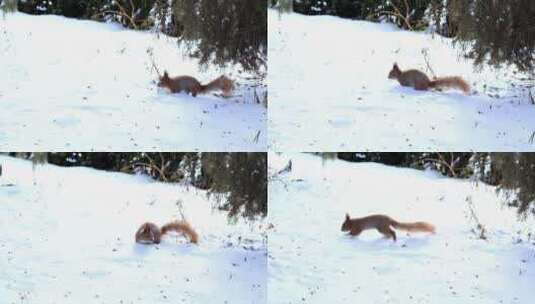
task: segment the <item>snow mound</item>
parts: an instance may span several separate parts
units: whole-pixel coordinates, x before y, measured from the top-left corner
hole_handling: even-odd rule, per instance
[[[269,146],[274,151],[315,151],[363,150],[374,151],[411,151],[434,150],[461,151],[523,151],[535,149],[535,144],[531,138],[535,130],[535,107],[529,103],[528,92],[514,86],[522,76],[512,68],[473,70],[472,61],[462,57],[459,51],[452,47],[451,40],[425,33],[416,33],[398,30],[391,25],[349,20],[328,16],[305,16],[297,14],[279,14],[274,10],[268,11],[269,66],[268,84],[270,97]],[[461,76],[469,82],[475,93],[468,96],[459,91],[416,91],[411,88],[401,87],[398,82],[386,78],[395,61],[403,69],[419,69],[432,77],[422,53],[426,54],[436,76]]]
[[[63,168],[50,165],[38,166],[33,170],[30,162],[0,156],[3,172],[0,182],[0,229],[5,232],[0,235],[0,286],[2,303],[260,303],[266,303],[267,282],[267,244],[262,221],[250,224],[240,221],[234,225],[229,225],[226,214],[213,208],[214,202],[207,200],[204,192],[178,185],[153,182],[145,177],[106,172],[85,168]],[[160,225],[180,217],[176,201],[182,201],[184,215],[200,236],[199,246],[189,244],[183,237],[165,236],[160,245],[141,245],[134,242],[134,233],[143,222],[150,221]]]
[[[466,181],[442,177],[433,172],[390,167],[374,163],[350,163],[338,160],[324,161],[319,157],[303,154],[270,154],[270,171],[277,172],[292,159],[292,171],[272,178],[269,189],[270,205],[270,220],[276,225],[269,239],[268,282],[270,303],[530,303],[535,295],[532,285],[535,278],[535,258],[533,254],[533,245],[521,237],[533,232],[534,221],[518,222],[514,210],[501,207],[500,198],[496,196],[495,188]],[[436,226],[438,232],[433,235],[397,231],[398,239],[395,243],[373,230],[368,230],[353,238],[340,230],[346,211],[354,218],[377,213],[385,214],[399,221],[428,221]],[[479,221],[486,229],[487,241],[479,238],[471,210],[475,212]]]
[[[0,115],[0,148],[7,150],[27,150],[30,146],[35,151],[69,151],[73,148],[86,151],[121,150],[135,151],[172,150],[262,151],[267,145],[267,110],[254,99],[255,91],[260,95],[263,89],[254,88],[248,81],[239,79],[247,77],[237,66],[221,70],[212,67],[201,71],[197,61],[186,57],[183,49],[177,46],[177,40],[161,35],[124,29],[117,25],[77,20],[56,16],[35,16],[13,13],[0,20],[0,99],[3,109]],[[225,99],[209,94],[194,98],[185,94],[171,94],[156,87],[157,75],[152,64],[153,59],[160,70],[167,69],[171,75],[192,75],[204,84],[225,73],[243,85],[238,87],[233,98]]]

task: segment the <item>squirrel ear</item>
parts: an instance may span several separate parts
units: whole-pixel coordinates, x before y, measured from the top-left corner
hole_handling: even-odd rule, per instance
[[[346,214],[346,219],[349,220],[350,218],[350,216],[347,212]]]
[[[165,69],[164,74],[163,76],[167,78],[168,77],[168,73]]]
[[[398,68],[398,66],[396,62],[395,62],[393,66],[394,68]]]

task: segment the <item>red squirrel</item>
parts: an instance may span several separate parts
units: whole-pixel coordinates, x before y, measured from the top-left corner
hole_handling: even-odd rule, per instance
[[[163,76],[159,77],[158,87],[164,87],[169,89],[173,93],[179,93],[183,91],[195,97],[200,93],[206,93],[210,91],[217,90],[223,91],[223,96],[229,96],[234,88],[234,82],[230,79],[223,75],[219,77],[205,85],[202,85],[198,80],[193,77],[189,76],[185,76],[169,77],[168,73],[169,72],[165,71]]]
[[[363,230],[372,229],[376,229],[387,238],[391,238],[396,242],[396,233],[391,227],[402,230],[414,232],[424,232],[435,233],[435,228],[433,225],[426,222],[400,223],[385,215],[372,215],[360,218],[350,218],[349,214],[346,214],[346,218],[341,227],[341,231],[349,231],[349,235],[355,236],[359,235]]]
[[[402,86],[412,87],[416,90],[428,90],[431,88],[456,88],[462,91],[467,94],[470,92],[470,87],[468,83],[462,78],[457,76],[447,77],[441,77],[430,80],[425,73],[414,69],[403,71],[398,67],[397,63],[394,63],[393,67],[388,76],[389,79],[397,79]]]
[[[160,244],[162,236],[166,234],[170,231],[174,231],[188,237],[190,242],[196,244],[198,243],[198,235],[194,229],[185,221],[175,221],[169,223],[165,225],[160,229],[156,224],[148,222],[144,223],[137,231],[135,235],[135,242],[142,244]]]

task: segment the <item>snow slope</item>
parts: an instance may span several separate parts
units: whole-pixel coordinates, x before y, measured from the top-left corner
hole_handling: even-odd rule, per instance
[[[90,151],[137,151],[160,150],[203,151],[265,151],[267,144],[267,109],[254,101],[254,90],[238,67],[223,69],[210,68],[201,71],[196,61],[186,57],[174,39],[147,32],[138,32],[124,29],[117,25],[70,19],[56,16],[34,16],[17,13],[0,18],[0,103],[2,107],[0,114],[0,150],[65,151],[77,150]],[[185,94],[170,94],[156,87],[157,76],[152,67],[150,52],[160,70],[168,69],[171,76],[189,74],[205,83],[224,73],[240,82],[234,98],[224,99],[210,94],[194,98]]]
[[[275,151],[365,151],[410,151],[435,150],[458,151],[476,150],[495,151],[513,151],[535,150],[535,143],[529,140],[535,131],[535,106],[530,104],[527,91],[511,85],[523,76],[510,69],[474,71],[470,60],[464,59],[451,45],[451,40],[424,33],[415,33],[399,30],[390,25],[344,19],[328,16],[305,16],[297,14],[279,14],[274,10],[268,11],[269,66],[268,82],[270,101],[268,128],[270,150]],[[421,51],[427,51],[430,64],[437,76],[459,75],[464,77],[476,91],[475,95],[467,96],[455,90],[423,92],[400,86],[397,81],[386,79],[394,61],[403,69],[417,68],[430,74]]]
[[[268,291],[270,303],[435,303],[532,303],[534,296],[535,266],[534,245],[524,239],[528,232],[533,233],[534,220],[519,224],[514,210],[502,208],[494,188],[482,184],[442,177],[433,172],[391,167],[373,163],[351,163],[340,161],[322,161],[319,157],[303,154],[278,155],[270,153],[270,171],[277,172],[291,158],[293,171],[272,179],[269,190],[270,204],[270,219],[276,227],[269,238]],[[358,237],[352,238],[340,230],[346,211],[354,218],[376,213],[384,213],[400,221],[429,221],[437,226],[436,235],[398,233],[398,242],[385,239],[375,231],[365,231]],[[472,230],[475,226],[468,207],[467,196],[473,203],[473,209],[486,229],[487,241],[479,239]]]
[[[242,222],[232,225],[228,224],[226,214],[212,209],[212,202],[208,201],[204,193],[185,186],[153,182],[144,177],[98,171],[86,168],[62,168],[49,165],[37,167],[33,175],[30,162],[0,156],[4,174],[0,180],[0,266],[0,303],[201,303],[266,303],[267,246],[262,221],[251,225]],[[188,244],[183,237],[166,236],[160,245],[139,245],[134,242],[135,231],[144,221],[152,221],[160,225],[179,216],[175,203],[179,198],[183,203],[185,216],[200,235],[199,246]]]

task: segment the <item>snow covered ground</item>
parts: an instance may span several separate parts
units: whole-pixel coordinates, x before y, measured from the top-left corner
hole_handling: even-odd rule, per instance
[[[239,221],[236,225],[228,224],[226,214],[212,209],[212,202],[206,199],[204,192],[178,185],[154,182],[144,177],[98,171],[86,168],[62,168],[50,165],[38,166],[33,174],[31,162],[0,156],[3,172],[0,182],[0,269],[0,303],[201,303],[265,303],[267,298],[267,247],[263,220],[250,225]],[[144,221],[152,221],[160,225],[180,215],[175,203],[179,198],[183,203],[185,216],[200,235],[199,246],[188,244],[182,237],[166,236],[160,245],[139,245],[134,242],[135,231]]]
[[[424,33],[415,33],[399,30],[392,25],[350,20],[327,16],[305,16],[297,14],[280,14],[270,9],[268,13],[269,65],[268,81],[270,101],[268,126],[271,151],[338,151],[342,150],[399,151],[445,150],[452,151],[484,150],[489,151],[514,151],[535,150],[535,143],[531,138],[535,130],[535,106],[529,103],[528,92],[513,86],[523,75],[515,74],[513,68],[473,70],[471,61],[464,59],[456,49],[451,46],[451,40]],[[397,81],[386,78],[395,61],[404,69],[417,68],[430,75],[422,51],[427,52],[430,65],[437,76],[463,76],[472,86],[476,93],[469,96],[455,90],[423,92],[400,86]]]
[[[138,151],[159,150],[206,151],[265,151],[267,144],[267,108],[255,102],[254,91],[247,76],[237,67],[201,70],[196,61],[184,56],[183,50],[177,47],[176,40],[151,33],[126,30],[117,25],[77,20],[56,16],[34,16],[17,13],[0,18],[0,117],[0,150],[63,151],[77,150],[92,151]],[[170,94],[156,87],[157,74],[153,71],[150,52],[161,72],[166,68],[171,75],[191,75],[205,83],[224,73],[236,79],[240,85],[231,99],[220,98],[210,94],[194,98],[185,94]]]
[[[279,170],[291,159],[293,170],[270,181],[270,219],[276,227],[269,237],[269,270],[268,291],[270,303],[520,303],[532,303],[534,296],[535,266],[534,245],[524,237],[535,227],[533,218],[524,223],[517,222],[515,211],[502,207],[493,187],[440,176],[434,172],[392,167],[374,163],[350,163],[338,160],[324,161],[318,157],[305,154],[270,154],[270,175]],[[376,213],[384,213],[400,221],[428,221],[436,225],[436,235],[398,233],[398,242],[387,240],[375,231],[365,231],[358,237],[352,238],[340,230],[346,211],[354,218]],[[479,239],[473,231],[476,226],[466,199],[473,202],[473,209],[482,225],[486,228],[487,241]]]

